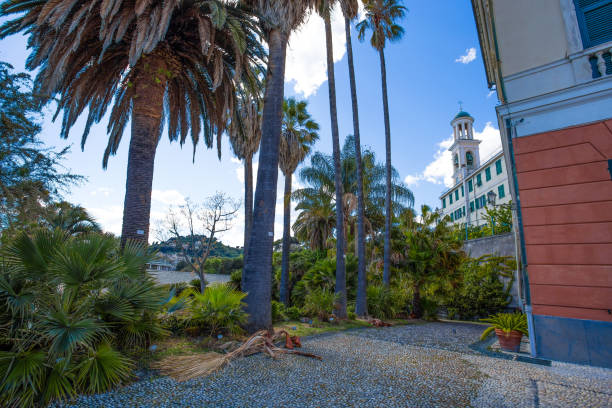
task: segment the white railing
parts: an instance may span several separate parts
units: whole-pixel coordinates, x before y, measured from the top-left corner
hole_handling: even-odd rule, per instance
[[[612,46],[608,49],[598,50],[589,56],[589,61],[591,62],[593,71],[593,78],[597,78],[608,75],[612,75]]]

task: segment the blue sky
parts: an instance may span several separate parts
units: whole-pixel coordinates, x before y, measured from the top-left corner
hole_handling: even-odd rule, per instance
[[[452,173],[450,154],[446,151],[452,131],[449,123],[459,109],[458,100],[475,119],[475,137],[483,139],[480,156],[483,160],[501,146],[494,107],[497,103],[496,96],[488,91],[471,6],[469,0],[419,1],[404,1],[409,11],[402,23],[406,33],[402,41],[388,45],[386,51],[392,145],[392,161],[403,179],[407,181],[415,196],[415,206],[426,204],[438,206],[438,197]],[[107,142],[106,119],[92,129],[83,152],[79,146],[84,117],[76,124],[67,141],[59,138],[60,121],[52,122],[50,108],[44,116],[42,138],[50,146],[62,147],[72,144],[72,150],[64,165],[72,171],[87,177],[87,182],[73,189],[66,198],[87,208],[109,232],[120,233],[125,184],[129,131],[125,136],[117,155],[111,158],[107,170],[102,169],[102,155]],[[198,202],[217,191],[223,191],[240,200],[244,193],[241,163],[232,158],[227,139],[223,139],[222,160],[217,160],[216,151],[199,146],[192,164],[192,147],[189,143],[182,147],[163,138],[157,150],[153,188],[152,213],[152,229],[157,226],[170,205],[179,205],[186,196]],[[285,95],[308,99],[311,115],[321,125],[320,138],[315,150],[332,152],[326,74],[323,24],[319,17],[314,16],[291,38],[288,56]],[[384,160],[384,135],[379,58],[368,42],[359,43],[353,30],[353,42],[360,113],[362,143],[375,151],[380,161]],[[344,23],[336,10],[333,22],[334,50],[339,122],[341,141],[353,131],[349,83],[345,47]],[[25,37],[14,36],[0,42],[0,60],[11,63],[17,71],[23,71],[28,52]],[[234,246],[242,243],[243,215],[236,220],[234,228],[221,237]],[[282,209],[278,200],[275,238],[281,237]],[[279,174],[279,191],[282,191],[282,173]]]

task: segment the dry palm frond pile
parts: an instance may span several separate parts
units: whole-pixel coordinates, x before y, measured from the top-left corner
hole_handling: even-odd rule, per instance
[[[209,375],[222,368],[233,360],[237,358],[261,352],[265,353],[274,358],[281,354],[295,354],[315,358],[321,360],[320,356],[295,350],[296,347],[301,347],[301,343],[299,337],[289,335],[284,329],[277,332],[263,330],[255,333],[236,349],[226,354],[211,352],[200,354],[180,356],[169,356],[155,364],[152,368],[159,369],[162,374],[170,376],[179,381],[184,381],[199,377],[203,377]],[[275,344],[284,334],[285,338],[284,349]]]

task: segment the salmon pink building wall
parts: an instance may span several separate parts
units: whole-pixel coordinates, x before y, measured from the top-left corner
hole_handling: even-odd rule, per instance
[[[533,322],[531,337],[537,355],[542,357],[612,367],[612,118],[607,120],[514,138],[513,143],[515,172],[522,217],[522,232]]]

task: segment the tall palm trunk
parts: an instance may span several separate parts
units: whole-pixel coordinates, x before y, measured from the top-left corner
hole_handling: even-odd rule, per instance
[[[244,239],[243,250],[244,258],[246,258],[246,254],[248,250],[248,245],[253,223],[253,178],[252,159],[252,155],[246,155],[245,158],[244,168],[245,186],[245,200],[244,198],[245,214]]]
[[[390,283],[390,240],[392,215],[391,208],[391,147],[390,126],[386,74],[386,66],[385,64],[384,49],[379,49],[382,87],[384,117],[385,133],[386,163],[386,183],[385,206],[385,223],[384,246],[384,260],[383,281],[384,285],[388,287]]]
[[[128,239],[148,243],[152,185],[154,169],[154,162],[160,129],[166,83],[166,77],[164,73],[168,68],[162,56],[150,55],[142,58],[139,65],[136,69],[140,71],[140,75],[134,76],[141,79],[135,83],[135,94],[132,113],[131,134],[128,157],[128,162],[121,241],[122,248]]]
[[[339,136],[337,117],[335,82],[333,55],[333,49],[330,16],[330,10],[327,6],[324,14],[324,18],[326,39],[327,65],[329,96],[331,123],[333,150],[333,156],[335,176],[336,230],[336,280],[335,291],[337,298],[335,309],[335,313],[337,317],[343,319],[347,317],[347,301],[346,278],[344,251],[345,242],[343,220],[344,222],[343,199]]]
[[[289,302],[288,300],[289,278],[289,261],[291,240],[290,231],[291,192],[292,180],[292,173],[285,174],[284,201],[284,221],[283,230],[282,253],[281,271],[280,290],[280,301],[288,306]]]
[[[362,161],[361,155],[360,134],[358,111],[358,106],[354,65],[351,35],[351,26],[349,17],[345,17],[345,29],[351,94],[355,145],[355,153],[357,184],[357,197],[358,201],[357,210],[356,254],[358,258],[358,273],[357,294],[355,312],[358,316],[363,316],[367,314],[367,301],[366,297],[367,285],[365,243],[364,214],[365,210],[363,188]]]
[[[280,134],[282,117],[282,105],[284,97],[284,79],[286,50],[288,35],[277,29],[272,29],[269,33],[268,40],[269,52],[262,120],[262,135],[259,158],[259,163],[254,203],[253,222],[242,280],[242,288],[247,294],[245,301],[247,305],[246,310],[249,316],[247,327],[249,331],[253,331],[271,327],[271,291],[272,269],[272,254],[274,235],[274,225],[277,188]]]

